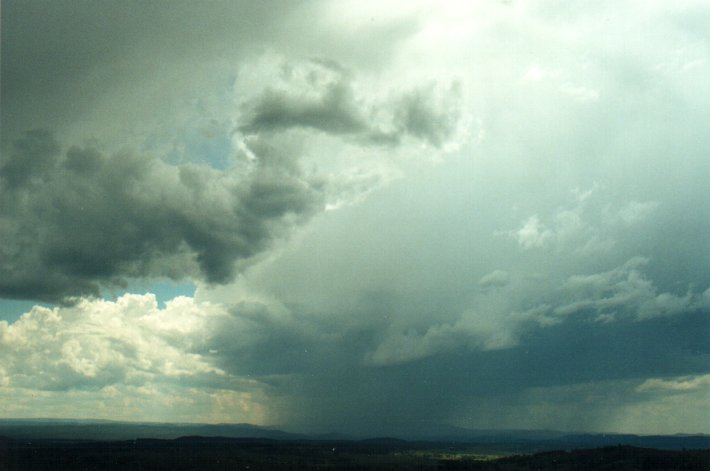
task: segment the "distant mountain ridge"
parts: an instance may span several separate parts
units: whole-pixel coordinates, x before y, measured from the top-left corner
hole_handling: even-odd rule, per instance
[[[185,436],[226,437],[243,438],[266,438],[280,440],[284,440],[304,438],[303,435],[290,433],[268,427],[246,424],[203,424],[181,423],[127,422],[103,420],[63,419],[0,419],[0,436],[27,439],[81,439],[104,440],[126,440],[142,438],[174,439]]]
[[[249,438],[288,441],[306,440],[323,441],[392,440],[398,441],[477,444],[504,449],[527,451],[562,449],[574,449],[621,445],[665,449],[710,449],[710,435],[703,434],[649,435],[621,434],[577,433],[543,430],[475,430],[446,425],[433,426],[425,432],[374,434],[370,436],[333,433],[312,434],[287,432],[276,428],[243,423],[239,424],[149,423],[75,419],[0,419],[0,436],[24,440],[54,439],[59,440],[97,440],[176,439],[182,437],[204,437]]]

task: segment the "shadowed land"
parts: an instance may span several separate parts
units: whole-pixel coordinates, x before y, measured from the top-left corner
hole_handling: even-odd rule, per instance
[[[567,451],[548,451],[532,454],[505,456],[504,446],[456,443],[412,442],[394,439],[344,440],[282,440],[247,438],[193,437],[170,439],[145,439],[114,441],[47,439],[36,440],[0,438],[0,471],[59,470],[262,470],[530,470],[710,470],[710,449],[664,450],[617,445],[599,448]]]

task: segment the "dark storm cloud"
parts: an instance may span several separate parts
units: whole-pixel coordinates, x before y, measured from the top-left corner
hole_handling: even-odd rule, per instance
[[[302,128],[313,129],[330,134],[347,136],[363,144],[388,145],[399,144],[406,135],[412,137],[436,147],[443,145],[455,132],[459,121],[461,92],[460,85],[455,83],[448,87],[435,84],[410,90],[392,92],[395,96],[375,103],[366,103],[365,98],[356,94],[351,75],[341,64],[325,60],[312,60],[301,70],[293,70],[293,66],[285,66],[282,75],[287,87],[278,89],[270,88],[247,105],[246,122],[239,130],[246,133],[282,131],[292,128]],[[299,87],[297,83],[299,78],[302,82]],[[295,77],[300,73],[304,77]]]
[[[310,71],[308,80],[316,94],[309,98],[271,89],[264,92],[251,107],[251,115],[247,123],[240,129],[248,133],[263,131],[283,130],[293,127],[311,128],[334,134],[350,134],[362,132],[366,129],[366,123],[354,103],[349,79],[341,67],[322,62],[312,63],[315,67]],[[316,87],[319,79],[332,78],[331,83],[326,83],[324,87]],[[323,77],[328,73],[334,77]]]
[[[223,317],[220,327],[211,329],[214,335],[205,343],[218,352],[216,366],[233,374],[248,376],[268,384],[273,398],[282,408],[283,420],[296,428],[322,430],[345,429],[361,434],[402,433],[423,434],[433,427],[454,422],[462,411],[482,408],[474,405],[485,401],[492,415],[505,413],[504,398],[537,388],[567,388],[573,385],[637,381],[651,377],[673,377],[705,374],[708,357],[707,309],[698,309],[670,318],[658,318],[637,322],[628,321],[612,324],[571,321],[547,327],[529,325],[519,344],[513,348],[485,351],[458,346],[430,357],[396,365],[373,367],[362,363],[368,349],[379,342],[382,327],[372,322],[366,327],[344,328],[325,315],[319,317],[295,307],[287,314],[271,312],[265,306],[244,305],[233,308],[231,321]],[[362,307],[340,315],[378,318],[384,310],[373,305],[374,313]],[[228,324],[245,318],[251,320],[248,328],[239,322],[242,342],[236,342],[228,335],[236,329]],[[566,401],[577,401],[581,398],[565,397]],[[353,404],[357,404],[357,415],[352,412]]]
[[[71,147],[63,153],[50,132],[33,130],[15,142],[14,152],[2,158],[0,166],[0,230],[3,243],[0,265],[0,296],[54,301],[70,296],[97,294],[100,283],[119,284],[127,277],[165,276],[176,279],[197,274],[209,282],[223,283],[233,278],[236,262],[254,256],[263,250],[289,226],[310,215],[323,204],[319,181],[302,176],[289,150],[251,141],[256,161],[222,172],[206,166],[190,165],[171,166],[156,158],[129,153],[106,156],[94,148]]]
[[[444,108],[415,91],[390,104],[395,130],[386,133],[366,123],[364,111],[357,107],[349,80],[342,68],[319,60],[309,75],[310,99],[266,90],[254,104],[248,123],[240,129],[247,135],[242,143],[257,163],[249,163],[249,157],[226,172],[194,164],[170,165],[158,158],[126,151],[109,156],[92,146],[71,146],[64,152],[52,133],[45,130],[29,131],[16,140],[0,162],[0,190],[3,200],[0,228],[4,241],[0,290],[0,296],[57,301],[69,296],[98,295],[100,285],[122,285],[127,277],[167,277],[175,279],[198,275],[209,283],[223,283],[232,279],[237,261],[248,259],[264,250],[285,228],[314,213],[323,205],[323,182],[303,177],[290,143],[278,137],[279,133],[293,127],[307,127],[331,134],[352,136],[359,141],[395,144],[406,134],[438,146],[455,131],[457,107]],[[320,83],[312,74],[326,72],[331,83]],[[443,94],[457,93],[456,86]]]

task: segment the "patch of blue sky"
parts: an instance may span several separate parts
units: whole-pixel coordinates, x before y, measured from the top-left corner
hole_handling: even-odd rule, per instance
[[[55,306],[52,304],[27,300],[0,299],[0,321],[6,321],[9,323],[13,323],[19,319],[21,315],[30,311],[34,306],[53,307]]]
[[[203,129],[190,132],[185,136],[183,141],[172,150],[168,155],[166,160],[171,163],[176,164],[186,163],[205,164],[220,170],[224,170],[231,166],[234,162],[232,146],[230,138],[226,133],[213,129]]]

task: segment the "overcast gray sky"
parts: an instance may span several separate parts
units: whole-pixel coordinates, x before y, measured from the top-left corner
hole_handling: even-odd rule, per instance
[[[710,197],[708,192],[710,99],[709,7],[706,1],[509,2],[255,2],[2,0],[2,136],[0,166],[0,408],[4,417],[64,417],[193,422],[251,422],[302,431],[335,431],[371,434],[424,430],[443,424],[474,428],[521,428],[644,433],[710,432]]]

